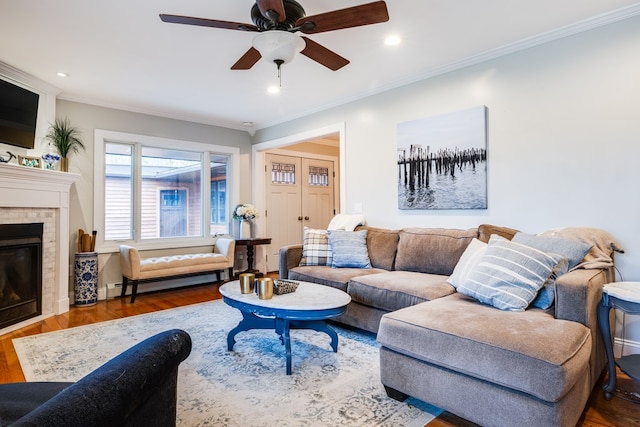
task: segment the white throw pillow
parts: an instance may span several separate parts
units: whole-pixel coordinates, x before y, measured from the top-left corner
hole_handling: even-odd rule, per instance
[[[479,260],[486,250],[487,244],[475,238],[474,238],[467,247],[456,265],[452,274],[446,281],[456,288],[461,284],[465,282],[470,274],[476,266]]]

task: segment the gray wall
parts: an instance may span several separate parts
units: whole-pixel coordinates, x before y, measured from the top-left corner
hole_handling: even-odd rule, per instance
[[[70,158],[69,172],[80,174],[80,177],[72,188],[70,207],[70,254],[76,253],[76,235],[79,227],[86,231],[94,229],[93,221],[94,139],[94,130],[99,129],[211,144],[236,147],[240,148],[241,175],[240,200],[250,200],[251,195],[250,162],[250,137],[248,132],[142,114],[62,100],[57,100],[56,117],[69,117],[71,123],[81,129],[86,150]],[[101,297],[107,283],[119,282],[121,278],[118,256],[114,254],[101,254],[99,259],[100,271],[99,283]],[[70,279],[71,290],[74,281]]]
[[[468,228],[483,223],[493,223],[535,233],[557,227],[576,226],[601,228],[615,236],[627,252],[615,258],[623,280],[640,281],[640,198],[637,188],[640,178],[640,19],[636,17],[416,83],[280,125],[258,131],[253,138],[254,145],[341,122],[346,125],[346,143],[342,158],[345,163],[345,212],[353,212],[356,204],[361,204],[369,225],[383,227],[422,226]],[[486,104],[488,111],[488,209],[467,211],[402,211],[397,209],[396,168],[396,123],[465,109]],[[636,317],[634,329],[640,351],[640,321]]]

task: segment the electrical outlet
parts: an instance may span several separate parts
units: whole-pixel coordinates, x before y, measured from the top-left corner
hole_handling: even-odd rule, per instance
[[[238,258],[241,260],[245,259],[244,258],[244,254],[239,254]]]

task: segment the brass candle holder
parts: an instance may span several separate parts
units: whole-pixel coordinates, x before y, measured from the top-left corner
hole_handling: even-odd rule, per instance
[[[257,291],[259,299],[267,300],[273,298],[273,279],[269,278],[258,278],[257,281]]]
[[[239,275],[240,290],[242,294],[249,294],[254,292],[255,280],[255,274],[251,273],[243,273]]]

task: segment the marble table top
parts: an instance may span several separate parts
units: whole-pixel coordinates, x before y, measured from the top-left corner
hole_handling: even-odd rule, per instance
[[[622,300],[636,303],[640,303],[640,282],[616,282],[607,284],[603,287],[603,291],[611,296]]]
[[[261,300],[255,293],[247,294],[241,294],[239,281],[237,280],[225,284],[220,287],[220,293],[225,297],[237,301],[261,307],[292,310],[327,310],[345,306],[351,301],[351,297],[346,293],[338,289],[327,286],[310,283],[306,282],[296,281],[299,285],[295,292],[281,295],[274,294],[272,298],[267,300]]]

